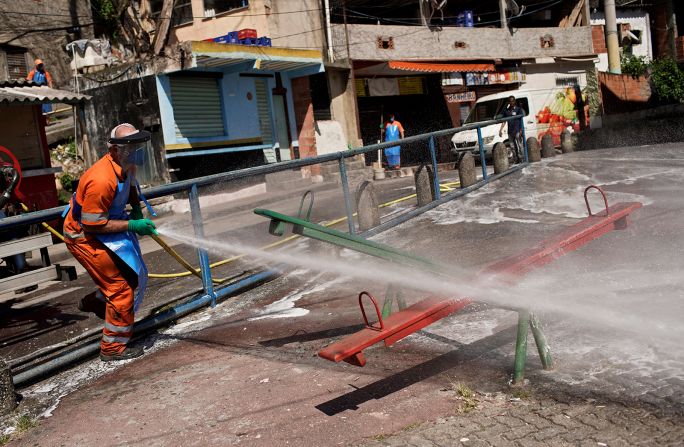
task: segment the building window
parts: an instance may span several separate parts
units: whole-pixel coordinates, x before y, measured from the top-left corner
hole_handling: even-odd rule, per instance
[[[223,13],[229,11],[242,8],[249,6],[249,0],[204,0],[204,13],[205,17],[212,17]]]
[[[171,17],[171,26],[174,27],[194,22],[193,21],[192,4],[192,0],[175,0]],[[149,0],[150,10],[150,16],[155,22],[158,21],[163,6],[164,0]]]
[[[579,84],[580,80],[579,76],[567,75],[556,75],[555,83],[557,87],[572,87]]]
[[[28,67],[26,54],[26,50],[22,48],[6,48],[5,52],[7,64],[7,74],[9,79],[25,79],[28,74]]]

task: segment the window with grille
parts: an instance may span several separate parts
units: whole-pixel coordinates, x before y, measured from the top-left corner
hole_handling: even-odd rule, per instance
[[[249,0],[204,0],[204,11],[205,17],[212,17],[219,14],[236,9],[244,8],[249,6]]]
[[[25,49],[5,49],[7,63],[8,79],[25,79],[28,74],[28,69],[26,53]]]
[[[567,76],[557,75],[555,80],[557,88],[558,87],[573,87],[574,85],[578,85],[580,80],[579,76]]]

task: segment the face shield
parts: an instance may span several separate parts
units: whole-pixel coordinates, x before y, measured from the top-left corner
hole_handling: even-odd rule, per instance
[[[112,137],[108,140],[109,144],[116,145],[119,155],[119,159],[123,164],[140,166],[144,164],[146,160],[147,147],[151,138],[150,132],[140,130],[135,133],[122,137]],[[115,134],[115,130],[111,133]]]
[[[141,144],[132,145],[134,144],[120,145],[118,146],[119,156],[121,161],[131,165],[141,166],[145,163],[146,159],[146,151],[148,143],[140,145]]]

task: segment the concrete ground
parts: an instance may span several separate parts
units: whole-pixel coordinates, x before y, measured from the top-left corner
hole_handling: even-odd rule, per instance
[[[381,299],[389,282],[401,289],[410,302],[445,289],[421,272],[405,272],[344,250],[339,257],[319,243],[298,242],[291,274],[187,318],[177,325],[143,341],[149,354],[116,367],[93,360],[24,390],[18,414],[29,413],[23,432],[12,435],[14,445],[373,445],[682,445],[684,441],[684,362],[681,321],[684,278],[682,201],[684,145],[668,145],[575,153],[541,162],[380,235],[375,240],[449,264],[453,274],[445,285],[457,296],[466,293],[478,302],[387,349],[379,344],[365,351],[369,364],[363,368],[317,358],[318,349],[362,327],[355,296],[364,289]],[[645,206],[635,213],[628,228],[607,235],[537,271],[514,287],[476,279],[479,268],[528,247],[587,216],[581,192],[591,183],[604,186],[610,202],[639,201]],[[510,387],[516,326],[515,306],[531,307],[541,317],[555,360],[555,370],[543,372],[530,336],[525,387]],[[264,226],[247,211],[209,214],[214,239],[259,244],[268,240]],[[283,200],[273,208],[292,214],[297,206]],[[159,286],[160,293],[177,292],[188,286]],[[184,225],[170,220],[172,229]]]

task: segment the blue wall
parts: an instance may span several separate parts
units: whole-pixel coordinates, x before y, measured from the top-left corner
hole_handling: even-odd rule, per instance
[[[224,73],[219,85],[222,98],[222,108],[225,134],[221,136],[192,138],[177,138],[175,130],[175,121],[173,112],[170,79],[167,75],[156,76],[159,95],[159,105],[165,145],[210,142],[220,142],[228,140],[239,140],[249,138],[260,138],[261,134],[259,123],[254,78],[241,77],[236,73]],[[252,100],[248,100],[247,94],[251,93]]]

